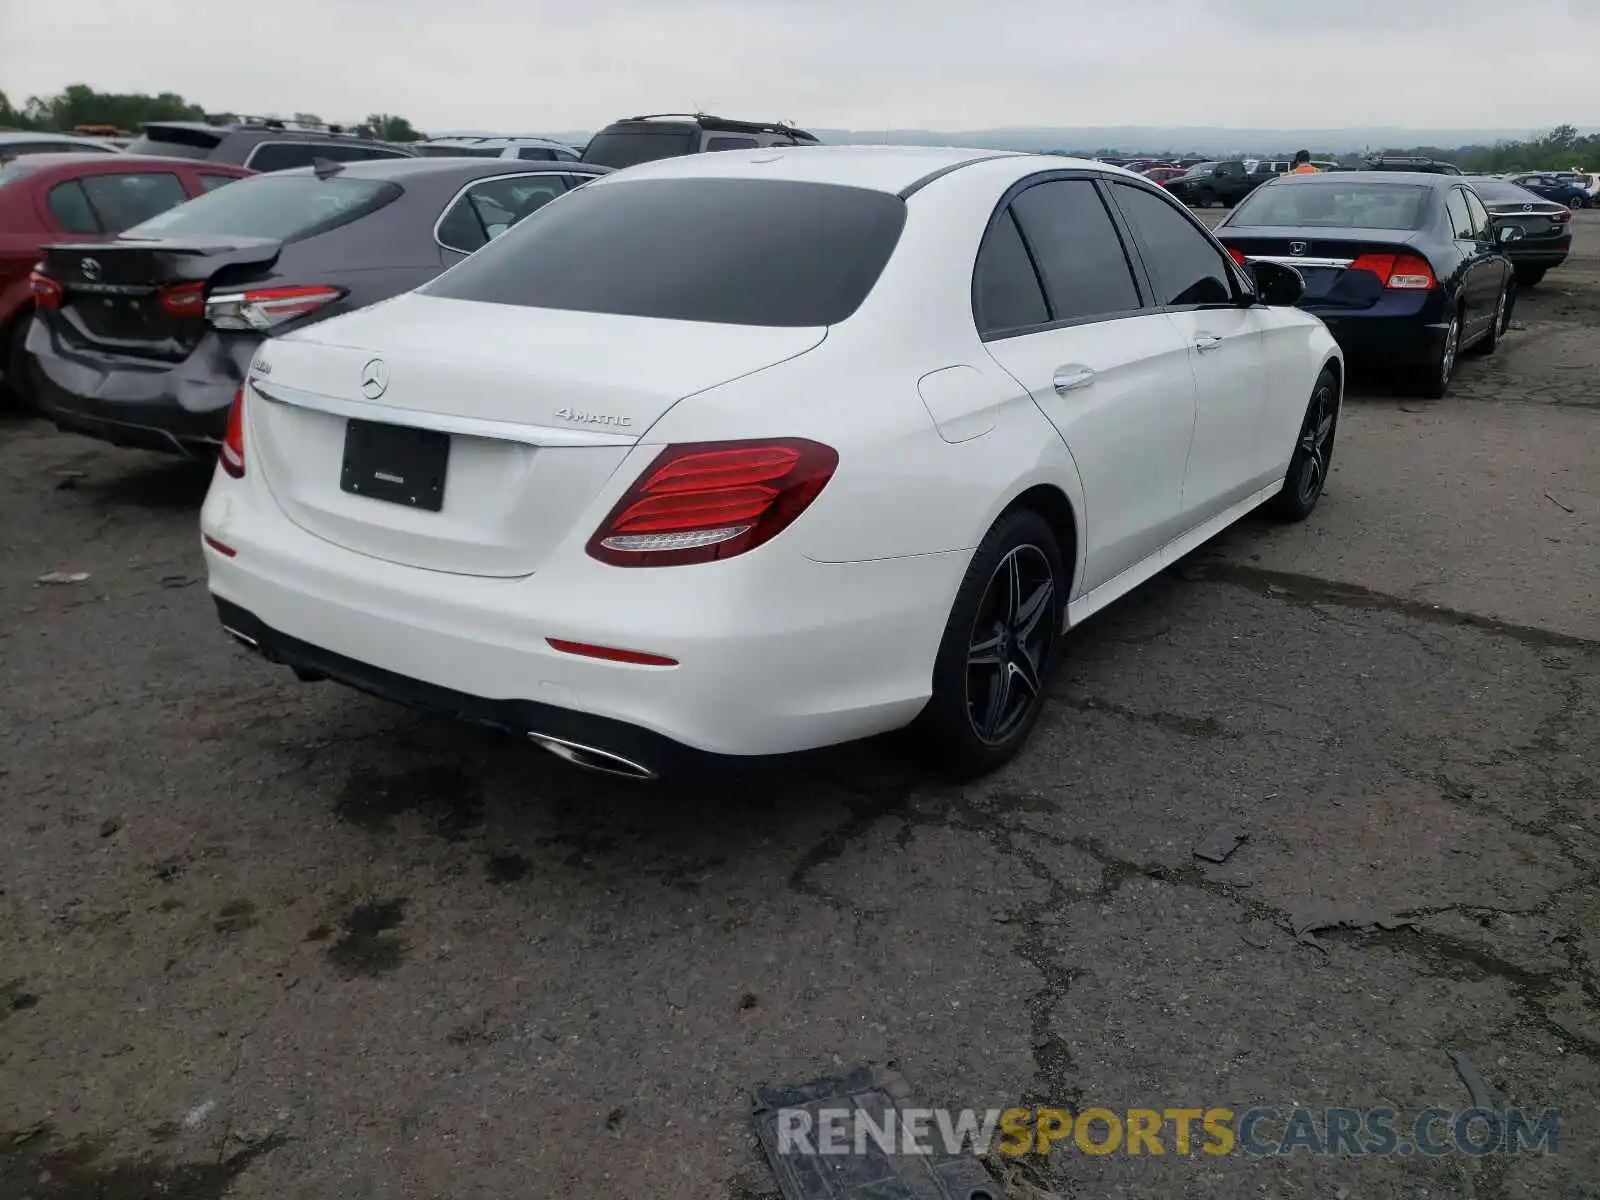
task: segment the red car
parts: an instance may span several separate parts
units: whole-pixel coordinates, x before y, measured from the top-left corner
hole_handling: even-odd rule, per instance
[[[1173,179],[1187,174],[1186,168],[1161,166],[1148,168],[1142,172],[1146,177],[1163,186]]]
[[[205,192],[256,172],[237,166],[178,158],[104,153],[55,153],[22,156],[0,168],[0,390],[21,401],[27,392],[22,346],[33,310],[30,275],[46,243],[100,241]]]

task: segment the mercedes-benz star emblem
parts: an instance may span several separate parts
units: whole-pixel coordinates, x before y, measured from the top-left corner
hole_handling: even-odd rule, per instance
[[[92,281],[99,280],[101,273],[101,266],[95,258],[85,258],[81,263],[81,273],[86,280]]]
[[[1293,241],[1289,243],[1289,248],[1292,254],[1297,256],[1305,254],[1308,247],[1307,243],[1303,241]]]
[[[389,380],[389,373],[387,365],[382,359],[375,358],[368,361],[363,368],[360,385],[363,395],[369,399],[376,399],[385,393]]]

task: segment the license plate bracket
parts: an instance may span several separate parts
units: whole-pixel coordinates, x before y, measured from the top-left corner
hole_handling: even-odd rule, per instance
[[[340,486],[344,492],[432,512],[442,511],[450,448],[450,435],[441,432],[351,418],[347,423]]]

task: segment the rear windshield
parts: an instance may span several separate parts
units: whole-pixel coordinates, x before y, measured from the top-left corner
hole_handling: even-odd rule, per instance
[[[1242,202],[1228,222],[1231,227],[1323,227],[1332,228],[1412,230],[1419,228],[1425,214],[1429,189],[1422,186],[1363,183],[1357,179],[1331,179],[1325,182],[1270,185],[1258,189]]]
[[[148,128],[127,147],[127,153],[203,159],[222,141],[225,131],[156,126]]]
[[[658,130],[605,130],[596,135],[585,148],[581,161],[619,169],[646,162],[693,153],[698,148],[699,128],[669,127]]]
[[[426,145],[413,144],[411,148],[418,156],[443,157],[476,157],[497,158],[501,156],[502,149],[492,147],[488,148],[472,146]]]
[[[166,237],[200,235],[239,235],[288,241],[311,236],[362,217],[397,198],[403,190],[393,182],[333,177],[321,180],[310,174],[273,174],[248,178],[193,199],[126,231],[124,237]]]
[[[1517,184],[1508,181],[1484,178],[1470,180],[1471,188],[1488,204],[1523,203],[1544,204],[1549,203],[1545,199]]]
[[[893,252],[905,220],[905,203],[890,193],[843,186],[778,180],[694,178],[621,182],[584,187],[543,208],[421,290],[435,296],[520,306],[750,326],[801,327],[833,325],[849,317],[868,295]]]

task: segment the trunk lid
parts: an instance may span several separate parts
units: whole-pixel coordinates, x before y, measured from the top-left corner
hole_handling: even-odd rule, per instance
[[[1415,248],[1417,233],[1407,230],[1363,230],[1325,228],[1238,227],[1217,229],[1218,238],[1231,250],[1237,250],[1250,259],[1269,259],[1296,267],[1305,279],[1307,288],[1301,305],[1371,308],[1382,296],[1385,289],[1377,277],[1366,271],[1349,271],[1350,264],[1364,255],[1395,255],[1401,253],[1419,253]]]
[[[289,519],[320,538],[365,555],[430,570],[495,577],[529,576],[567,536],[648,428],[683,398],[805,353],[822,342],[827,329],[727,326],[532,308],[423,296],[412,292],[274,341],[265,347],[253,368],[248,437],[268,488]],[[387,497],[420,461],[422,476],[442,480],[436,507]],[[364,421],[390,427],[385,450]]]
[[[1571,212],[1566,206],[1547,201],[1530,202],[1506,202],[1486,205],[1495,227],[1514,225],[1523,229],[1523,241],[1556,239],[1571,231]],[[1514,250],[1518,243],[1512,243],[1506,248]]]
[[[241,236],[170,239],[121,239],[104,243],[53,244],[44,248],[46,269],[63,287],[63,304],[54,315],[56,328],[70,344],[140,357],[180,360],[187,356],[206,330],[202,307],[196,305],[192,313],[175,315],[162,305],[163,291],[183,285],[242,281],[266,272],[276,260],[283,244],[276,240]]]

